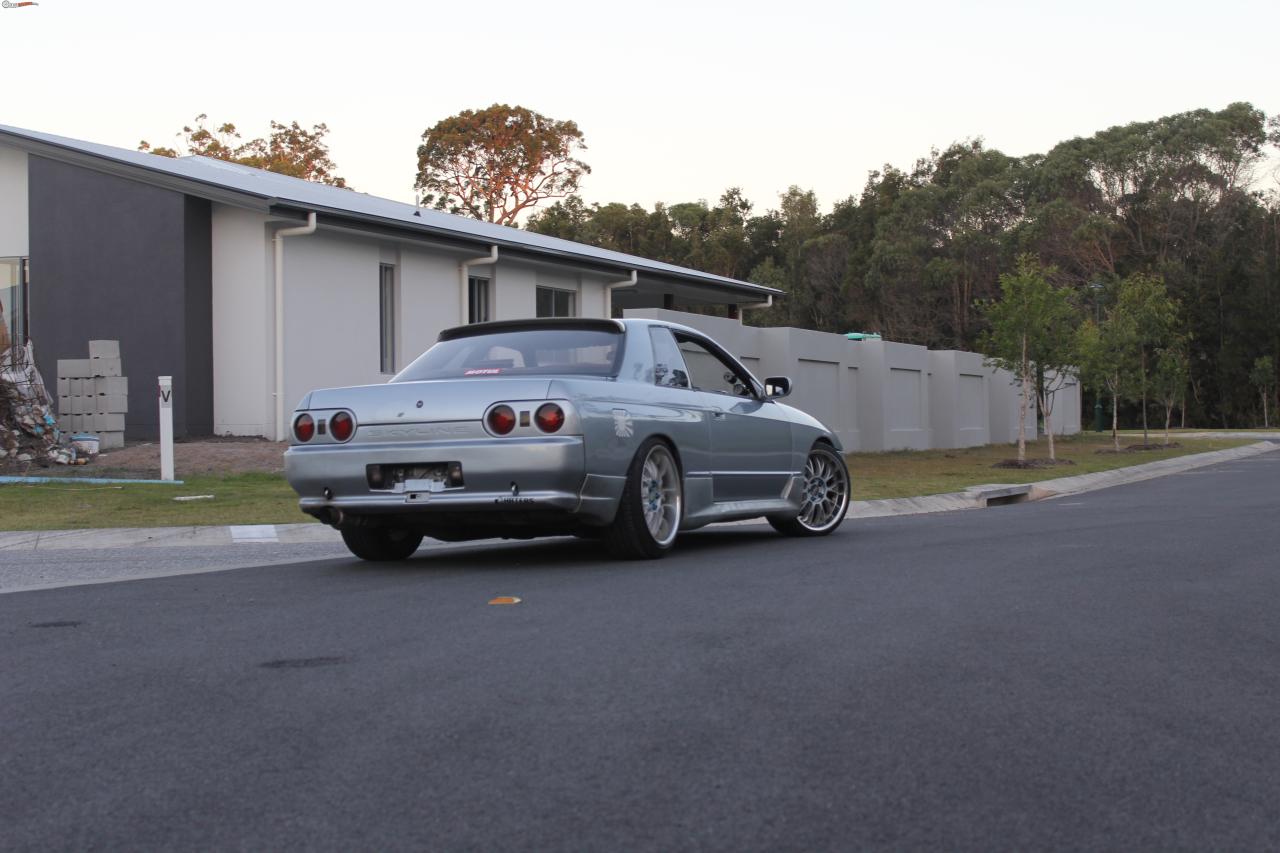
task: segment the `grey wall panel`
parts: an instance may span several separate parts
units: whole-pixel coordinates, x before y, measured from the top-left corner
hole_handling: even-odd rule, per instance
[[[211,205],[210,201],[187,196],[184,205],[184,278],[185,392],[181,402],[186,418],[186,435],[213,435],[213,393],[212,286]]]
[[[155,386],[158,375],[173,375],[176,393],[174,423],[177,436],[212,430],[208,209],[190,208],[182,194],[31,155],[29,159],[29,199],[31,254],[31,331],[40,370],[51,387],[57,382],[56,360],[87,357],[87,342],[92,339],[119,339],[124,372],[130,379],[129,412],[125,422],[127,439],[152,438],[159,434]],[[197,247],[188,254],[189,236]]]

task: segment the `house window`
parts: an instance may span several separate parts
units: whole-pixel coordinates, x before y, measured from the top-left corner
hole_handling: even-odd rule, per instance
[[[536,316],[540,318],[545,317],[576,317],[576,292],[543,287],[536,287]]]
[[[468,278],[468,323],[475,323],[488,322],[490,318],[490,304],[489,300],[490,286],[489,279],[474,276]]]
[[[395,271],[394,265],[382,264],[379,270],[379,316],[380,338],[380,369],[383,374],[396,373],[396,346]]]
[[[29,332],[28,323],[28,262],[26,258],[0,258],[0,331],[0,349],[7,349],[8,345],[24,345]]]

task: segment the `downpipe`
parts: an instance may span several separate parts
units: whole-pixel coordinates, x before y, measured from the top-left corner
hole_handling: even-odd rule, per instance
[[[317,227],[316,212],[308,212],[306,225],[276,230],[273,238],[274,260],[274,322],[275,326],[274,345],[274,364],[275,370],[273,395],[275,412],[275,437],[278,442],[286,439],[284,401],[283,395],[284,383],[284,238],[292,236],[301,236],[313,234]]]
[[[638,282],[638,272],[635,270],[631,270],[629,278],[606,284],[604,290],[605,299],[604,316],[607,319],[612,319],[613,314],[612,307],[612,295],[614,290],[619,288],[636,286]]]
[[[459,294],[460,302],[459,325],[466,325],[469,321],[468,311],[469,293],[469,271],[472,266],[491,265],[496,264],[499,258],[499,247],[495,244],[490,246],[490,251],[489,255],[463,260],[459,265]]]
[[[773,307],[773,294],[769,294],[766,301],[762,303],[758,303],[741,305],[739,309],[739,321],[742,322],[742,313],[750,309],[761,309]]]

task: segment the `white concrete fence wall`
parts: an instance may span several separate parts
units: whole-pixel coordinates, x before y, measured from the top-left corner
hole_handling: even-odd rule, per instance
[[[736,320],[658,309],[631,309],[625,316],[675,322],[703,331],[737,356],[758,377],[789,376],[795,390],[785,402],[818,418],[838,435],[847,450],[878,451],[905,449],[956,448],[1017,441],[1020,388],[1013,374],[986,365],[983,355],[958,351],[931,351],[922,346],[882,341],[850,341],[841,335],[791,328],[746,326]],[[1080,396],[1078,384],[1072,383],[1057,393],[1051,419],[1055,434],[1074,434],[1080,431]],[[1034,400],[1028,408],[1027,436],[1035,436],[1036,416]]]

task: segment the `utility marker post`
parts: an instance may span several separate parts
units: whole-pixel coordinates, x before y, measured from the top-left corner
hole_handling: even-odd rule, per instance
[[[175,480],[173,437],[173,389],[171,376],[161,376],[158,381],[161,464],[161,480],[171,481]]]

